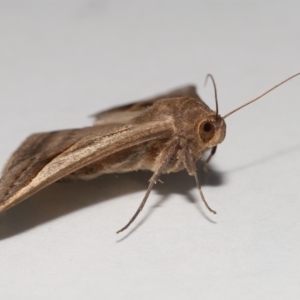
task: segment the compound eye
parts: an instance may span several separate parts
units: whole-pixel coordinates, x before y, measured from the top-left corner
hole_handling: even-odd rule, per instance
[[[211,140],[214,137],[215,133],[215,128],[214,124],[208,121],[203,121],[205,122],[202,122],[199,128],[199,133],[200,137],[203,142],[207,142]]]

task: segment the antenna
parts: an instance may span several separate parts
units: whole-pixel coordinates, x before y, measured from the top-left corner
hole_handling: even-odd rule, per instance
[[[227,118],[230,115],[241,109],[246,106],[256,101],[264,96],[278,87],[290,80],[294,78],[295,77],[300,75],[300,72],[289,77],[283,81],[274,86],[270,89],[265,92],[259,96],[250,101],[235,109],[228,113],[224,116],[223,115],[223,119]]]
[[[219,107],[218,109],[218,106],[217,91],[216,84],[214,79],[212,75],[211,74],[207,74],[204,85],[208,84],[207,83],[208,78],[210,78],[212,81],[214,88],[215,99],[216,107],[216,120],[218,116]]]

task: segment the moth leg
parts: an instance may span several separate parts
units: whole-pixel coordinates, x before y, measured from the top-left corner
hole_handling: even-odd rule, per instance
[[[218,213],[214,210],[210,208],[210,207],[206,201],[203,193],[201,187],[197,174],[194,174],[194,176],[198,190],[200,194],[201,198],[208,210],[214,214],[216,214]]]
[[[129,227],[133,222],[142,210],[154,185],[159,179],[159,177],[164,169],[168,164],[169,162],[176,150],[179,142],[178,138],[174,138],[172,142],[169,147],[166,148],[158,158],[157,165],[158,165],[158,169],[156,170],[152,176],[149,181],[149,185],[147,189],[146,193],[140,205],[137,210],[133,216],[130,220],[124,227],[117,231],[117,234],[123,231]]]
[[[196,164],[193,159],[192,153],[190,148],[187,148],[185,152],[185,159],[184,163],[189,175],[194,176],[196,182],[197,188],[200,194],[200,196],[205,205],[209,211],[215,214],[216,214],[216,211],[210,208],[210,207],[206,201],[203,193],[201,187],[199,180],[197,175]],[[217,150],[213,150],[214,148],[216,149],[216,147],[214,147],[211,152],[210,156],[209,157],[206,162],[210,161],[209,160],[215,152]]]
[[[152,189],[157,180],[160,173],[154,173],[150,180],[150,182],[146,193],[140,205],[135,213],[128,223],[121,229],[117,231],[117,234],[123,231],[128,228],[131,224],[136,218],[142,210],[145,204]]]
[[[217,148],[217,146],[214,146],[211,151],[210,154],[206,160],[203,165],[203,170],[208,173],[209,172],[208,167],[207,169],[208,164],[213,156],[216,152]]]

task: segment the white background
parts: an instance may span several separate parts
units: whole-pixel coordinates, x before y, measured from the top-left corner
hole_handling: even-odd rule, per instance
[[[212,173],[206,176],[199,170],[208,203],[219,213],[214,217],[201,205],[193,179],[184,172],[161,177],[164,183],[156,186],[138,220],[125,233],[115,234],[130,218],[141,201],[151,174],[147,172],[105,176],[93,181],[54,184],[0,216],[0,299],[300,299],[300,203],[299,199],[300,151],[300,77],[284,85],[261,100],[227,119],[227,135],[211,165]],[[201,97],[214,108],[213,89],[211,83],[203,87],[205,75],[212,72],[217,83],[221,115],[253,98],[287,77],[300,71],[300,2],[272,1],[101,1],[94,0],[68,1],[0,1],[0,162],[1,166],[25,137],[34,132],[88,126],[93,122],[87,116],[102,109],[150,96],[187,83],[197,84]]]

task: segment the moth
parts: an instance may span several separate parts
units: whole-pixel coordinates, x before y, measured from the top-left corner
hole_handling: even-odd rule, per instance
[[[214,87],[216,106],[216,111],[211,110],[197,94],[195,86],[188,86],[177,89],[160,96],[99,112],[94,115],[95,121],[93,126],[79,129],[72,129],[31,134],[11,156],[4,167],[0,181],[0,212],[4,211],[19,203],[40,190],[54,182],[63,179],[90,179],[106,173],[120,173],[138,170],[151,170],[153,174],[149,181],[149,185],[145,195],[139,207],[128,223],[116,233],[126,230],[143,208],[154,185],[162,173],[177,172],[186,168],[189,175],[194,177],[202,200],[210,212],[216,213],[207,203],[202,192],[199,180],[197,176],[196,164],[203,156],[206,151],[210,150],[210,154],[204,164],[205,170],[208,163],[216,151],[218,145],[225,139],[226,127],[225,119],[234,112],[252,103],[279,86],[300,74],[298,73],[276,85],[261,95],[223,116],[219,116],[216,85],[213,78],[209,73],[205,79],[211,79]]]

